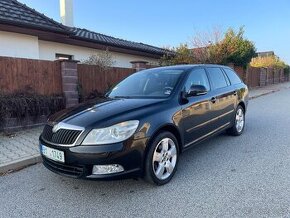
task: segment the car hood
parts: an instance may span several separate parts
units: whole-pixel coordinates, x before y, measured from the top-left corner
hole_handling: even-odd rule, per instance
[[[59,112],[50,116],[48,121],[54,123],[63,122],[68,124],[73,125],[84,127],[92,126],[95,127],[102,127],[115,124],[119,122],[125,121],[128,119],[136,119],[143,114],[145,109],[147,112],[150,107],[155,107],[166,100],[162,99],[112,99],[106,98],[108,99],[102,99],[92,100],[82,104],[76,107],[66,109]]]

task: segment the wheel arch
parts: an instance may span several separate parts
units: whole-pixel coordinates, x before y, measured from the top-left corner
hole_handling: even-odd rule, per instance
[[[150,147],[151,144],[155,137],[162,132],[166,131],[172,133],[176,138],[178,142],[179,153],[182,153],[183,147],[183,139],[181,134],[177,127],[173,124],[172,123],[168,123],[166,124],[165,124],[156,129],[151,135],[147,143],[146,144],[145,152],[144,153],[144,157],[142,161],[142,171],[144,176],[145,174],[143,173],[145,173],[144,169],[146,160]]]
[[[183,144],[183,139],[181,134],[177,127],[173,124],[168,123],[161,126],[154,131],[152,135],[151,135],[146,147],[146,156],[149,148],[149,146],[157,135],[164,131],[166,131],[172,133],[176,138],[178,142],[178,146],[180,154],[182,152]]]
[[[245,114],[246,112],[246,104],[242,101],[240,101],[237,106],[237,107],[240,106],[243,108]]]

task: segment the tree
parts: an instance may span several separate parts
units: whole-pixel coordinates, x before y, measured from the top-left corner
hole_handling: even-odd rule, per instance
[[[112,66],[115,62],[112,55],[107,48],[105,51],[102,51],[97,54],[93,54],[87,59],[81,61],[82,64],[95,65],[99,67],[104,70],[108,69],[107,68]]]
[[[160,59],[159,64],[162,66],[173,65],[180,64],[184,64],[191,63],[192,61],[192,53],[187,44],[180,44],[180,46],[175,48],[174,47],[170,49],[170,48],[166,50],[171,50],[171,52],[165,55]],[[171,54],[176,54],[174,55]]]
[[[193,63],[219,63],[220,57],[221,59],[220,55],[215,55],[216,53],[217,46],[214,45],[217,45],[222,40],[223,34],[220,28],[218,27],[214,27],[212,31],[204,32],[196,32],[195,34],[192,38],[190,42],[190,44],[194,47],[192,48],[193,56]]]
[[[172,50],[177,54],[174,56],[165,56],[162,58],[163,62],[168,64],[191,63],[202,63],[225,64],[232,63],[238,66],[246,67],[247,65],[256,54],[256,48],[252,42],[244,38],[244,30],[242,26],[237,33],[231,27],[223,34],[219,29],[215,29],[211,32],[203,33],[199,33],[194,36],[190,43],[194,48],[188,48],[188,43],[182,44],[178,47]]]
[[[254,43],[244,38],[244,29],[242,26],[237,33],[231,28],[229,28],[225,35],[224,39],[222,40],[220,45],[222,52],[226,52],[226,55],[222,61],[221,63],[224,64],[228,63],[232,63],[238,66],[241,66],[246,67],[250,62],[253,57],[255,57],[256,53],[256,49]]]

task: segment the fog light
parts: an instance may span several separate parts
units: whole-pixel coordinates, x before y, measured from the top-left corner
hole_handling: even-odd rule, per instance
[[[124,169],[121,165],[115,164],[111,164],[113,165],[94,165],[93,167],[92,174],[96,175],[109,174],[121,172],[125,171],[124,170]]]

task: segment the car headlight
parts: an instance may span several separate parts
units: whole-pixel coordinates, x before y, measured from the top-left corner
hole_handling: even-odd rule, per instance
[[[125,140],[132,136],[135,132],[139,124],[139,120],[133,120],[124,122],[105,128],[95,129],[91,130],[84,140],[82,144],[85,145],[91,145],[108,144],[120,142]]]

